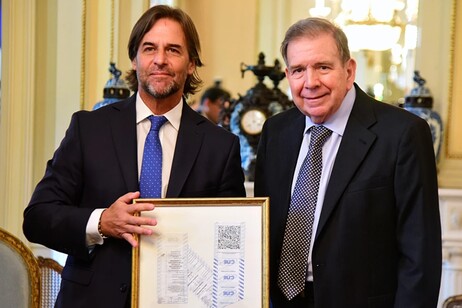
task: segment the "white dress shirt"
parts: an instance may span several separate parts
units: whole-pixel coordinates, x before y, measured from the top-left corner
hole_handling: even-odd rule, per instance
[[[323,154],[322,159],[323,165],[319,188],[312,233],[309,255],[308,259],[307,278],[308,281],[313,281],[311,256],[312,254],[313,245],[319,220],[326,190],[334,163],[345,129],[348,119],[352,109],[356,94],[354,86],[347,93],[339,109],[322,124],[324,126],[332,131],[332,133],[323,146]],[[309,129],[316,124],[314,124],[309,117],[305,117],[306,121],[303,139],[299,154],[293,179],[291,192],[293,192],[299,171],[308,151],[310,139],[310,134]]]
[[[162,183],[161,196],[163,199],[166,195],[173,159],[178,132],[180,126],[183,104],[182,98],[175,107],[163,115],[169,120],[159,129],[159,137],[162,147]],[[137,141],[138,176],[138,180],[140,176],[142,160],[144,149],[145,140],[150,129],[151,123],[148,117],[154,113],[150,110],[142,100],[138,92],[136,99],[136,119]],[[98,208],[93,211],[88,221],[86,228],[86,241],[87,245],[90,249],[96,244],[103,244],[104,240],[98,232],[98,224],[104,208]]]

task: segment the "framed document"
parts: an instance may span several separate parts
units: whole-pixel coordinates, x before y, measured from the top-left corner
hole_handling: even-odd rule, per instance
[[[155,210],[140,213],[139,215],[157,219],[157,225],[152,228],[153,234],[149,236],[137,236],[139,247],[133,248],[132,271],[132,308],[163,307],[173,308],[180,307],[265,307],[269,307],[269,198],[184,198],[180,199],[135,199],[135,203],[149,202],[155,205]]]

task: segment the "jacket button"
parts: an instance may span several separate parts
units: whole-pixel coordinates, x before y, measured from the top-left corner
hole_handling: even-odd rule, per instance
[[[128,287],[127,284],[123,283],[120,285],[120,292],[124,293],[125,292],[126,292]]]

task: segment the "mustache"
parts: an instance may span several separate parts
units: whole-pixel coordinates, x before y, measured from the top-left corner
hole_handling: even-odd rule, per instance
[[[149,71],[152,73],[166,73],[170,74],[174,73],[170,70],[166,69],[156,69]]]
[[[155,66],[149,70],[149,74],[167,74],[171,76],[175,75],[175,74],[172,70],[167,67],[157,66]]]

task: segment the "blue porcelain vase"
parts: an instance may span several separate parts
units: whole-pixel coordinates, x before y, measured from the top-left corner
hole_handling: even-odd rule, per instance
[[[406,96],[403,108],[411,112],[425,120],[428,124],[431,130],[436,160],[438,161],[440,154],[443,138],[443,125],[442,120],[439,114],[432,110],[433,104],[433,99],[429,89],[425,85],[425,80],[420,76],[419,71],[414,71],[414,81],[419,85],[412,89],[410,95]]]
[[[95,110],[110,104],[120,101],[129,97],[130,95],[130,90],[124,80],[120,78],[121,74],[120,70],[116,68],[116,64],[112,62],[110,64],[109,71],[112,75],[112,78],[108,80],[103,90],[103,100],[97,103],[93,106],[93,110]]]

